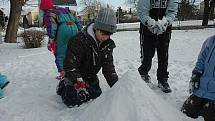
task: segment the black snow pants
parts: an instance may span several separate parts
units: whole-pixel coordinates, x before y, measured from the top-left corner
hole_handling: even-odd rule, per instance
[[[160,35],[152,34],[146,27],[141,24],[140,31],[140,38],[141,56],[141,65],[139,69],[143,74],[148,74],[149,70],[151,69],[152,63],[152,58],[154,57],[155,53],[156,50],[157,52],[158,63],[157,76],[157,80],[160,81],[167,80],[168,78],[169,72],[167,71],[168,63],[168,55],[169,45],[171,37],[171,31],[167,32],[164,32],[164,33]]]

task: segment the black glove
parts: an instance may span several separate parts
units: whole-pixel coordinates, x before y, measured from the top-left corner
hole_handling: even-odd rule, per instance
[[[111,87],[118,81],[118,75],[116,73],[112,73],[112,75],[110,77],[106,78],[107,80],[108,85]]]
[[[203,74],[198,71],[196,70],[195,69],[192,73],[192,74],[189,84],[189,93],[193,93],[194,90],[199,88],[200,82],[200,78],[202,75]]]

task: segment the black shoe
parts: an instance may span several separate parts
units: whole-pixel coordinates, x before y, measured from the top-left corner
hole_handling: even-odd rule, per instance
[[[158,81],[158,87],[161,88],[161,89],[163,92],[168,93],[172,92],[172,91],[167,81],[162,81],[164,82]]]
[[[151,79],[149,75],[148,74],[148,73],[142,71],[141,67],[139,67],[138,70],[139,74],[140,74],[142,79],[147,83],[150,83],[150,79]]]
[[[150,83],[151,81],[150,82],[151,78],[148,74],[144,75],[141,75],[141,77],[146,83]]]

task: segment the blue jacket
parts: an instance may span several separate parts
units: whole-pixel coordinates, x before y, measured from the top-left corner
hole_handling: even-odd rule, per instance
[[[156,1],[159,3],[155,3],[155,0],[139,0],[137,6],[137,13],[140,19],[144,26],[145,24],[145,22],[151,18],[155,19],[154,18],[154,16],[161,17],[160,19],[162,19],[162,15],[163,17],[164,15],[169,23],[170,26],[174,20],[178,10],[178,0],[160,0]],[[153,14],[155,15],[150,15]],[[155,10],[152,10],[153,9]]]
[[[194,70],[196,70],[202,73],[203,74],[200,79],[200,85],[199,89],[195,89],[193,93],[195,95],[199,97],[205,98],[213,100],[215,100],[215,35],[211,37],[210,37],[204,42],[201,50],[198,57]]]

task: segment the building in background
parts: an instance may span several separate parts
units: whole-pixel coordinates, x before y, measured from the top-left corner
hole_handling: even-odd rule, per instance
[[[0,8],[0,28],[5,28],[6,24],[8,20],[8,16],[5,15],[3,8]]]
[[[94,21],[95,17],[96,18],[99,8],[95,6],[89,6],[85,7],[78,15],[81,17],[81,21],[83,22],[83,25],[86,25],[91,22]]]

